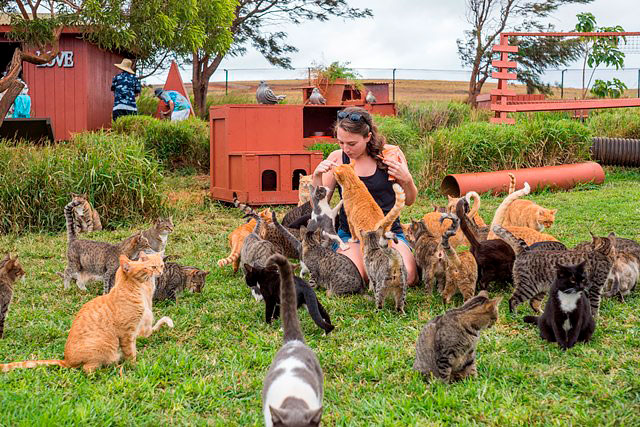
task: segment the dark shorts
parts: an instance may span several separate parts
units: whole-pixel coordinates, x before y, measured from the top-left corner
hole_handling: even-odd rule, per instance
[[[138,114],[137,111],[132,110],[116,109],[117,110],[112,110],[112,117],[113,121],[116,121],[118,117],[130,115],[134,115]]]
[[[337,233],[340,239],[345,243],[352,237],[350,233],[345,231],[339,228]],[[411,249],[411,246],[407,240],[403,232],[399,232],[401,233],[395,233],[396,237],[401,241],[406,244],[407,247]],[[334,252],[337,251],[338,247],[337,243],[333,242],[332,245],[332,249]]]

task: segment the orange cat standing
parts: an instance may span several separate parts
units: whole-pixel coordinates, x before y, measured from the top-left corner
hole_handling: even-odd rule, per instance
[[[37,360],[0,364],[0,372],[6,372],[18,368],[31,368],[43,365],[54,365],[71,368],[82,367],[85,372],[89,373],[102,366],[118,363],[122,354],[126,360],[136,361],[136,340],[138,336],[147,337],[164,324],[173,327],[173,323],[169,317],[163,317],[153,327],[152,298],[154,290],[153,277],[161,274],[163,270],[162,256],[158,254],[149,255],[141,254],[139,261],[131,261],[125,255],[120,255],[120,266],[116,274],[115,285],[108,294],[99,296],[84,304],[74,318],[65,347],[64,360]]]
[[[228,257],[218,260],[216,264],[220,267],[230,264],[232,264],[234,274],[239,269],[239,261],[244,239],[252,232],[256,224],[256,219],[251,219],[250,221],[237,227],[228,237],[229,245],[231,247],[231,251]],[[268,208],[258,213],[263,221],[266,223],[271,223],[272,221],[270,208],[269,210]]]
[[[511,202],[504,213],[502,224],[503,227],[527,227],[540,232],[551,227],[555,220],[556,209],[548,209],[541,206],[530,200],[518,199]],[[516,183],[514,174],[509,173],[510,181],[510,189],[515,187]]]

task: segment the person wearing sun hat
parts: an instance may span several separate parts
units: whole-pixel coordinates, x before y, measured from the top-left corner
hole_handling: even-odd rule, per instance
[[[124,58],[121,63],[113,65],[122,71],[113,78],[111,88],[114,93],[114,105],[112,113],[112,117],[114,121],[119,117],[127,115],[137,114],[137,107],[135,98],[141,91],[141,85],[139,80],[135,77],[135,73],[132,68],[132,60]]]

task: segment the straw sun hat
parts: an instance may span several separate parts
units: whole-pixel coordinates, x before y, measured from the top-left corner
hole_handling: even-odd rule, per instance
[[[135,75],[135,73],[132,69],[132,61],[129,59],[124,58],[120,64],[114,64],[114,66],[124,71]]]

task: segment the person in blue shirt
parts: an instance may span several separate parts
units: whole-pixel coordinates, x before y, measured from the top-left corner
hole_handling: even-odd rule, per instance
[[[191,110],[191,106],[188,99],[177,91],[169,90],[164,90],[158,87],[155,91],[156,96],[167,105],[169,111],[161,112],[163,118],[170,117],[171,121],[179,121],[184,120],[189,117]]]
[[[112,81],[111,89],[114,93],[114,105],[112,113],[112,117],[114,121],[119,117],[126,115],[130,115],[137,114],[137,107],[135,98],[141,91],[141,85],[139,80],[135,77],[135,73],[132,69],[132,61],[124,58],[120,64],[113,65],[123,71],[115,76]]]
[[[28,93],[28,88],[25,83],[21,92],[14,101],[13,107],[13,111],[12,118],[30,118],[31,103],[31,99]]]

